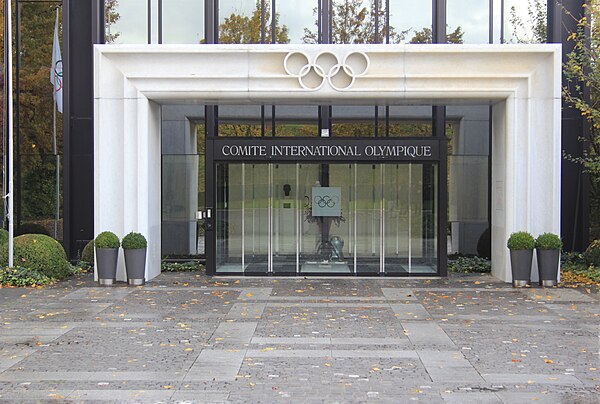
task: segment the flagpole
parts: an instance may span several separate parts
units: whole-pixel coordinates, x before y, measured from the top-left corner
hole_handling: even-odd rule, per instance
[[[7,195],[8,213],[9,222],[8,227],[9,238],[8,239],[8,265],[11,269],[14,265],[14,253],[13,249],[14,239],[14,222],[13,215],[14,211],[13,200],[14,202],[13,193],[14,189],[13,178],[14,165],[13,140],[13,99],[12,66],[12,0],[6,0],[6,5],[5,16],[8,36],[4,39],[8,41],[7,52],[7,88],[8,96],[7,115],[8,137],[8,150],[9,154],[8,159],[8,191]]]
[[[57,239],[58,233],[58,225],[60,217],[60,200],[59,202],[60,194],[60,184],[59,161],[59,157],[57,147],[57,121],[56,104],[53,100],[53,139],[54,143],[53,146],[55,158],[56,166],[56,207],[54,229],[54,238]],[[53,93],[54,95],[54,88]]]

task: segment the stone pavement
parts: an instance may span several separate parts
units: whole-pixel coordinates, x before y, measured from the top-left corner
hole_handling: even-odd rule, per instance
[[[175,402],[330,403],[337,402],[516,403],[600,403],[599,338],[600,312],[599,295],[588,295],[572,289],[515,289],[488,276],[456,276],[449,279],[333,278],[210,278],[200,274],[165,274],[143,287],[98,288],[88,275],[44,289],[0,289],[0,402]]]

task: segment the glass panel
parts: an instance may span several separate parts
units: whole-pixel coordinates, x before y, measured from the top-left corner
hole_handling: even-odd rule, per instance
[[[278,106],[275,108],[276,126],[276,136],[285,136],[289,137],[298,136],[319,136],[318,111],[318,107],[314,106]]]
[[[332,106],[332,113],[331,135],[341,137],[374,137],[376,132],[375,127],[376,108],[373,106]]]
[[[432,109],[428,106],[392,106],[388,107],[379,107],[380,119],[379,117],[380,127],[386,122],[386,111],[388,115],[388,121],[387,136],[394,137],[428,137],[433,135],[432,114]],[[380,131],[380,137],[385,132]]]
[[[381,31],[379,33],[379,40],[376,42],[375,33],[375,13],[374,3],[370,0],[357,0],[353,1],[341,0],[332,0],[331,43],[338,44],[361,44],[381,42],[381,38],[385,38]],[[382,23],[386,15],[382,9],[379,13]]]
[[[148,4],[147,0],[128,0],[124,2],[119,2],[115,0],[105,0],[105,42],[119,44],[135,44],[148,43],[148,12],[147,8]]]
[[[261,106],[257,105],[221,105],[218,111],[218,136],[248,137],[254,137],[263,135],[262,118],[263,112]]]
[[[447,0],[447,43],[461,43],[482,44],[489,43],[489,0]]]
[[[526,1],[520,0],[504,0],[504,28],[505,42],[512,43],[545,43],[547,40],[546,34],[547,28],[547,2],[544,0],[530,0]]]
[[[200,171],[205,171],[199,155],[163,155],[162,162],[162,199],[161,203],[162,215],[162,254],[169,257],[194,255],[202,253],[204,248],[203,236],[199,243],[199,232],[203,234],[203,226],[195,220],[196,212],[203,204],[203,195],[199,191],[199,185]]]
[[[410,166],[407,164],[399,164],[393,165],[389,164],[384,166],[385,171],[384,176],[384,211],[385,243],[385,269],[386,273],[408,273],[410,260],[409,255],[411,248],[411,199]]]
[[[390,10],[389,15],[390,34],[388,43],[432,43],[432,1],[396,0],[389,0],[389,6]]]
[[[204,2],[200,2],[196,0],[162,0],[162,43],[169,43],[184,44],[186,43],[195,44],[204,42]]]
[[[244,238],[241,242],[244,253],[244,270],[246,274],[263,274],[267,273],[269,266],[270,225],[273,217],[271,209],[269,185],[272,177],[270,164],[230,164],[230,173],[236,173],[240,165],[245,179],[241,187],[242,194],[238,196],[237,190],[230,189],[230,195],[241,199],[236,205],[233,201],[228,211],[234,210],[234,215],[242,214],[243,231]],[[232,187],[241,186],[234,181],[230,183]],[[231,235],[237,234],[233,228]],[[237,223],[237,218],[232,221]]]
[[[315,15],[318,5],[318,0],[281,0],[276,2],[276,10],[278,18],[277,26],[281,28],[277,30],[277,43],[306,43],[317,42],[316,37],[307,36],[307,31],[312,29],[316,34],[316,19]]]
[[[273,249],[272,267],[274,273],[289,273],[293,274],[297,272],[298,226],[300,215],[298,191],[297,171],[298,167],[296,164],[276,164],[271,166],[273,167],[272,196],[273,200],[272,209],[272,216],[273,220],[272,225],[273,231],[272,235]]]
[[[489,238],[482,236],[489,225],[488,217],[489,195],[488,173],[490,133],[489,118],[489,105],[464,107],[454,106],[447,107],[448,125],[447,135],[449,143],[448,172],[448,211],[450,227],[450,242],[449,253],[489,256],[490,252]]]
[[[253,0],[219,0],[219,26],[218,28],[219,42],[224,44],[261,43],[261,2]]]
[[[349,233],[346,222],[349,209],[349,203],[351,178],[348,176],[349,172],[348,165],[341,164],[302,164],[299,166],[300,188],[299,195],[303,196],[302,227],[300,237],[300,272],[305,273],[332,273],[347,274],[352,273],[352,263],[346,243],[350,240],[344,240]]]
[[[411,192],[414,198],[411,202],[413,208],[411,209],[412,213],[411,262],[409,268],[410,274],[433,274],[437,273],[437,263],[438,259],[437,244],[437,230],[438,226],[437,207],[439,201],[437,190],[437,181],[438,177],[437,164],[410,164],[412,185],[418,187],[416,190]]]
[[[382,193],[382,170],[381,165],[371,164],[355,164],[354,188],[355,218],[354,223],[355,237],[354,241],[355,253],[356,272],[366,274],[375,274],[380,272],[381,246],[381,229]]]

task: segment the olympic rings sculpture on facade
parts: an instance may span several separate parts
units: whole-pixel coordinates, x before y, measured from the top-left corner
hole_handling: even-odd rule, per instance
[[[332,88],[338,91],[346,90],[352,87],[356,79],[366,74],[369,68],[370,62],[369,57],[363,52],[352,52],[347,54],[341,62],[337,55],[329,51],[325,51],[318,54],[313,59],[303,52],[298,51],[294,51],[287,54],[284,60],[284,68],[287,74],[297,78],[301,87],[306,90],[317,91],[325,84],[326,80]]]

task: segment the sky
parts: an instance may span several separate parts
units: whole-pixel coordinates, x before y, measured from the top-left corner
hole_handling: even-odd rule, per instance
[[[204,36],[203,23],[204,19],[203,0],[163,0],[163,43],[198,43]],[[487,22],[489,18],[488,0],[447,0],[447,12],[448,32],[452,32],[458,25],[464,30],[464,43],[487,43],[488,36]],[[119,0],[118,11],[121,19],[110,28],[111,32],[122,32],[116,43],[147,43],[147,0]],[[397,31],[410,29],[407,39],[416,31],[430,25],[431,1],[415,0],[390,0],[390,21]],[[314,22],[313,9],[317,7],[317,0],[278,0],[276,4],[281,24],[288,26],[291,42],[300,43],[306,26],[314,31]],[[249,14],[255,6],[255,0],[222,0],[220,12],[221,20],[232,12]],[[514,5],[517,11],[526,21],[528,0],[505,0],[505,29],[508,42],[510,38],[509,9]],[[500,0],[494,0],[494,16],[495,26],[499,25],[500,17]],[[157,17],[158,0],[153,0],[153,20]],[[499,28],[495,27],[495,42],[499,42]],[[365,5],[370,2],[365,0]]]

